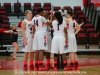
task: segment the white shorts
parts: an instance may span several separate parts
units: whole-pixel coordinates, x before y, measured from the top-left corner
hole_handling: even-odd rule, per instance
[[[23,46],[22,51],[25,52],[33,52],[32,48],[33,44],[33,39],[34,38],[31,37],[27,38],[27,45],[23,45],[25,44],[22,42]]]
[[[77,46],[76,39],[75,35],[68,35],[68,48],[67,53],[72,52],[77,52]]]
[[[47,41],[48,49],[44,52],[51,52],[51,43],[52,39],[50,34],[47,34]]]
[[[47,41],[47,37],[46,33],[35,33],[34,38],[33,44],[33,48],[34,52],[36,50],[47,50],[48,48]]]
[[[51,52],[52,53],[61,54],[66,53],[66,49],[64,49],[65,45],[65,37],[60,35],[54,35],[53,39],[52,39]]]

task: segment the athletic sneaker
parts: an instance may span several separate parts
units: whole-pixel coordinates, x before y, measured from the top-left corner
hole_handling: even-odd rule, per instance
[[[75,66],[71,66],[71,64],[68,68],[68,70],[75,70]]]
[[[40,66],[34,66],[34,71],[37,71],[39,67]]]
[[[23,70],[27,70],[27,65],[25,64],[23,68]]]
[[[39,66],[39,71],[43,71],[43,66]]]
[[[48,69],[52,69],[54,68],[50,65],[52,64],[47,64]]]
[[[57,67],[54,67],[54,71],[57,71],[58,70]]]
[[[77,65],[75,65],[75,70],[80,70],[80,67]]]
[[[66,71],[68,70],[68,66],[64,66],[63,70]]]
[[[30,71],[31,70],[34,70],[34,68],[33,64],[29,66]]]
[[[46,69],[46,67],[44,65],[40,65],[42,66],[39,66],[39,71],[47,70]]]

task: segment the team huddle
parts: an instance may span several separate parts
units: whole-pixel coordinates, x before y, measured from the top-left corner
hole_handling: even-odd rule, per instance
[[[24,64],[23,69],[26,70],[28,69],[28,64],[27,66],[28,57],[30,62],[29,67],[30,70],[40,70],[40,71],[44,70],[48,70],[53,68],[54,72],[55,71],[59,69],[57,63],[57,61],[60,54],[61,56],[61,61],[63,66],[63,70],[65,71],[70,70],[78,70],[79,68],[77,54],[76,55],[77,49],[76,39],[75,35],[80,31],[80,27],[85,23],[78,24],[72,17],[73,16],[73,12],[72,10],[68,10],[66,13],[65,17],[63,17],[60,11],[51,11],[51,13],[48,18],[47,11],[44,11],[43,8],[38,8],[37,13],[38,14],[33,17],[32,12],[33,11],[29,10],[25,11],[26,19],[23,20],[21,24],[21,31],[17,30],[16,29],[15,24],[12,28],[12,30],[8,31],[3,31],[6,33],[11,33],[12,36],[14,40],[12,40],[12,45],[13,45],[15,50],[12,56],[16,56],[16,53],[19,49],[17,42],[18,36],[18,34],[17,32],[22,32],[23,39],[22,44],[23,42],[23,46],[22,51],[24,51]],[[46,65],[43,64],[43,59],[44,53],[45,51],[46,59]],[[69,59],[70,63],[68,66],[66,55],[66,53],[69,53]],[[52,67],[51,64],[50,58],[51,59],[54,58],[54,61],[52,61],[54,65]],[[52,31],[53,35],[51,37],[51,33]],[[17,34],[13,34],[16,33],[17,33]]]

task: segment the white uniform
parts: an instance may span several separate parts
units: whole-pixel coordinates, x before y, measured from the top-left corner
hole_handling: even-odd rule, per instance
[[[47,45],[47,38],[46,31],[45,24],[47,21],[45,18],[39,15],[36,15],[33,19],[33,21],[35,26],[36,32],[35,32],[33,44],[35,44],[33,46],[33,50],[47,50],[48,46]]]
[[[54,34],[52,41],[51,49],[51,53],[56,53],[56,54],[60,53],[58,54],[66,53],[66,49],[64,49],[65,45],[65,38],[64,29],[66,26],[66,22],[64,20],[63,23],[60,25],[58,25],[58,21],[56,20],[55,19],[52,23],[54,31],[54,32],[53,36]]]
[[[27,21],[29,20],[25,19],[26,23],[26,28],[25,33],[27,40],[27,45],[24,45],[24,40],[22,41],[23,45],[22,51],[27,52],[32,52],[33,50],[32,51],[33,41],[33,37],[32,39],[33,33],[33,27],[32,26],[33,22],[31,21]]]
[[[51,33],[51,27],[50,26],[46,26],[46,30],[47,38],[48,48],[46,52],[51,52],[51,40],[52,42]]]
[[[61,11],[63,10],[59,10],[61,13],[64,19],[66,16],[65,16],[67,12],[67,10]]]
[[[70,52],[77,52],[77,47],[75,34],[75,30],[73,26],[74,25],[76,25],[76,21],[71,19],[70,18],[70,22],[67,27],[68,37],[68,48],[67,52],[69,53]]]

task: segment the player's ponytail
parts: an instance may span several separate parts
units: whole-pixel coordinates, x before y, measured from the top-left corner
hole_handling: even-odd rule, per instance
[[[63,20],[63,19],[60,12],[58,11],[57,10],[54,14],[54,15],[58,21],[59,25],[62,24]]]

